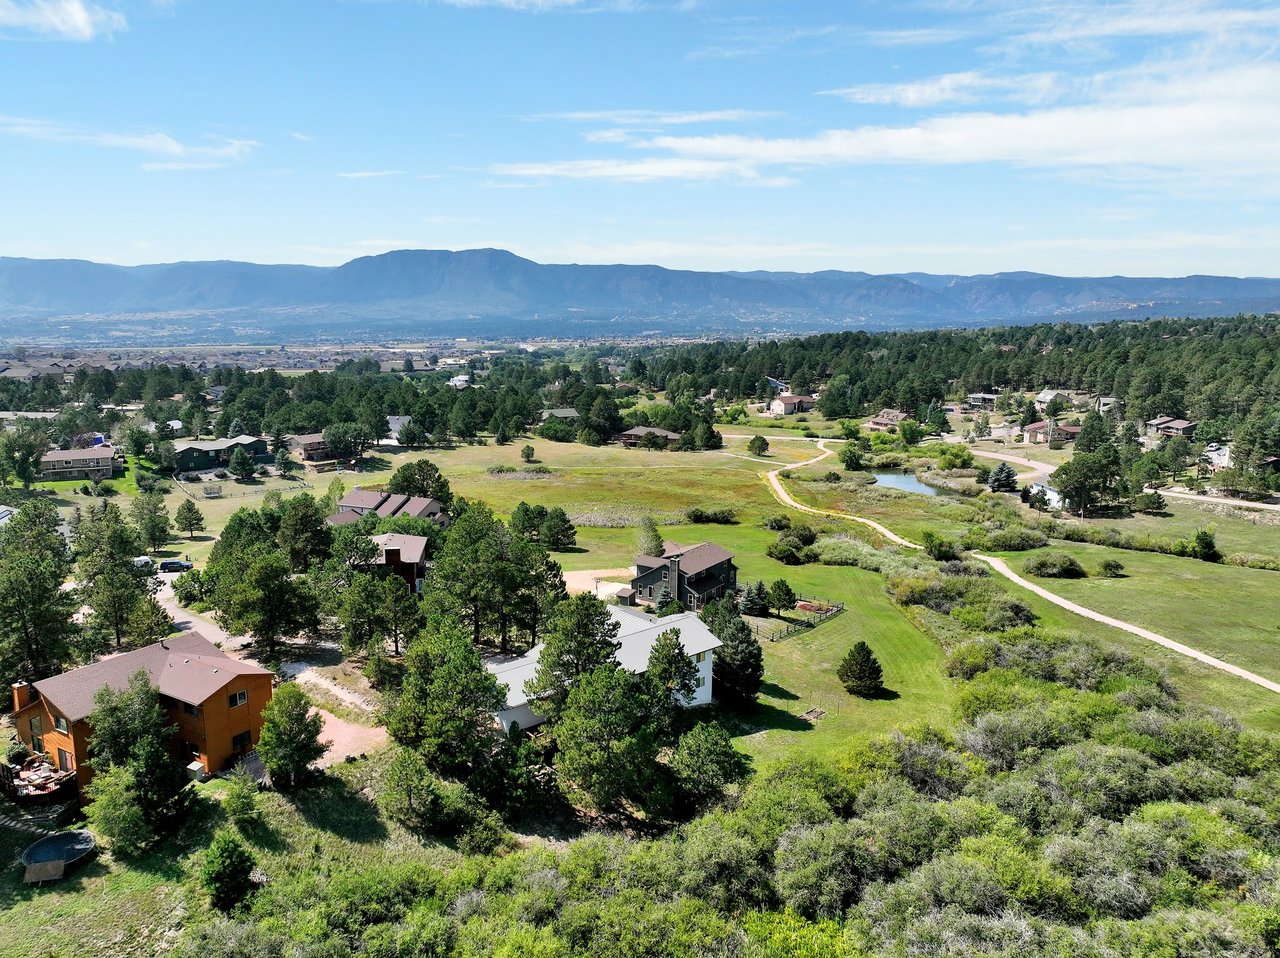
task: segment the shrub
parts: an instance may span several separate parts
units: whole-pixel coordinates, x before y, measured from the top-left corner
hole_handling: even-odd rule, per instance
[[[953,560],[959,558],[959,553],[954,543],[937,535],[931,531],[926,530],[922,536],[922,544],[927,554],[932,558],[939,561]]]
[[[737,520],[736,510],[730,508],[706,509],[699,507],[692,507],[685,512],[685,519],[691,524],[735,524]]]
[[[21,766],[31,755],[30,751],[21,739],[15,738],[8,745],[5,752],[5,759],[8,764]]]
[[[1025,551],[1042,548],[1048,545],[1048,538],[1039,531],[1020,526],[1015,526],[993,531],[986,536],[987,543],[985,547],[995,551],[1006,552]]]
[[[838,483],[842,481],[842,475],[837,471],[832,470],[824,474],[821,481],[828,483]]]
[[[239,825],[255,816],[258,810],[258,784],[242,764],[230,774],[226,781],[226,791],[222,801],[224,811],[231,820]]]
[[[777,531],[787,530],[791,528],[791,519],[783,513],[766,517],[762,522],[762,526],[766,529]]]
[[[1067,554],[1059,552],[1047,552],[1028,559],[1024,564],[1024,571],[1032,575],[1049,578],[1084,578],[1087,574],[1077,559]]]
[[[1124,570],[1124,565],[1116,559],[1108,558],[1103,560],[1099,563],[1097,575],[1106,578],[1116,578],[1121,576]]]

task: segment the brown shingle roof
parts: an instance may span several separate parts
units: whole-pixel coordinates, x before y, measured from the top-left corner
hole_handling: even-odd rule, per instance
[[[382,551],[378,564],[384,564],[387,550],[399,550],[401,562],[418,564],[424,560],[428,542],[426,537],[397,533],[388,533],[369,537]]]
[[[103,686],[122,691],[136,672],[145,671],[162,695],[197,706],[240,675],[273,675],[271,671],[228,656],[197,632],[192,631],[130,652],[105,658],[94,663],[36,682],[35,689],[71,722],[88,717],[94,709],[94,696]]]
[[[115,451],[113,447],[100,445],[83,449],[67,450],[54,450],[44,453],[41,458],[42,463],[95,461],[100,462],[112,459]]]
[[[386,493],[368,490],[357,489],[346,494],[339,502],[339,506],[351,509],[377,509],[387,497]]]

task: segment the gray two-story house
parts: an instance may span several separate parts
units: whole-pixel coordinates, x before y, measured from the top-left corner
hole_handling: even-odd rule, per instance
[[[656,605],[665,587],[674,599],[689,610],[700,611],[706,603],[734,594],[737,587],[737,572],[732,553],[712,543],[684,546],[671,542],[665,542],[663,556],[641,556],[636,558],[636,574],[629,589],[621,595],[622,600],[644,605]]]

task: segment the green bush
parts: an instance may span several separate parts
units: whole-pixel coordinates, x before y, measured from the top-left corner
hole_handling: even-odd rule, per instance
[[[253,855],[240,839],[233,832],[219,831],[202,857],[200,868],[200,881],[209,894],[214,907],[225,912],[230,911],[250,894],[253,889],[251,877],[255,864]]]
[[[1067,554],[1059,552],[1047,552],[1028,559],[1023,566],[1025,572],[1035,576],[1049,578],[1084,578],[1087,574],[1077,559]]]
[[[686,511],[685,517],[688,522],[694,524],[735,524],[737,520],[737,511],[731,508],[707,509],[699,507],[692,507]]]
[[[1099,564],[1097,574],[1099,577],[1108,578],[1116,578],[1121,576],[1124,570],[1124,565],[1116,559],[1108,558],[1102,560]]]

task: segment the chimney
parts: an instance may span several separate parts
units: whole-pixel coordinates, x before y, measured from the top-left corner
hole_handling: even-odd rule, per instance
[[[669,568],[669,577],[668,588],[671,594],[672,598],[678,601],[682,601],[679,585],[679,556],[673,556],[668,560]]]
[[[15,712],[27,707],[40,699],[38,691],[33,685],[25,681],[21,681],[11,684]]]
[[[389,565],[399,565],[401,561],[401,550],[397,547],[394,548],[388,547],[384,549],[384,564]]]

